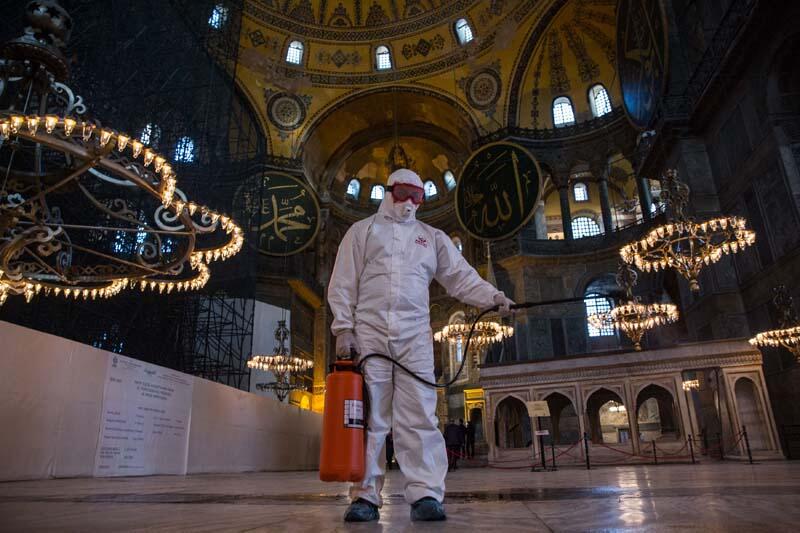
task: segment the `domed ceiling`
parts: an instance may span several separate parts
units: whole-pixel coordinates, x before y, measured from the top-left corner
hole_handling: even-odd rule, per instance
[[[399,136],[413,140],[414,157],[428,173],[441,170],[432,162],[447,153],[448,165],[457,177],[477,138],[506,127],[553,128],[550,110],[554,96],[566,94],[572,99],[578,123],[589,119],[587,89],[598,81],[608,89],[613,108],[620,100],[614,73],[614,0],[246,0],[242,19],[237,83],[261,118],[271,155],[301,159],[307,180],[323,198],[331,197],[339,205],[353,206],[344,199],[345,178],[364,166],[365,154]],[[475,39],[462,46],[453,27],[461,17],[469,22]],[[376,70],[375,48],[381,44],[390,48],[392,69]],[[295,39],[303,44],[303,59],[298,66],[285,62],[286,49]],[[364,182],[379,183],[387,173],[382,168]],[[440,181],[442,176],[422,176]],[[360,161],[346,161],[349,155]]]
[[[287,0],[259,0],[254,3],[270,12],[272,24],[307,37],[352,40],[368,40],[377,35],[383,37],[415,31],[420,28],[434,25],[465,10],[477,0]],[[355,34],[348,32],[337,32],[337,30],[366,28],[380,29],[380,33],[370,32]]]

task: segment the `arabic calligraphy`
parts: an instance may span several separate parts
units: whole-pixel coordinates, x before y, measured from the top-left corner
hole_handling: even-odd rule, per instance
[[[250,230],[259,235],[257,239],[259,251],[269,255],[289,255],[300,252],[314,240],[319,227],[319,207],[315,196],[302,181],[290,175],[277,172],[271,172],[253,178],[239,198],[250,222]]]
[[[526,150],[519,146],[509,143],[495,143],[484,147],[474,154],[466,164],[456,191],[456,210],[459,220],[466,230],[478,238],[491,240],[507,238],[524,226],[532,215],[540,192],[540,173],[537,162]]]

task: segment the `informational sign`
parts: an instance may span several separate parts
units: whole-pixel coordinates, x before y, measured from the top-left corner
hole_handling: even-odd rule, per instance
[[[666,14],[661,0],[619,0],[617,7],[617,66],[622,94],[623,106],[630,122],[638,129],[647,129],[653,121],[665,90],[668,68],[668,32]]]
[[[484,146],[471,155],[464,168],[456,188],[455,197],[457,217],[462,227],[474,237],[485,240],[498,240],[511,237],[527,223],[533,215],[541,194],[541,171],[535,158],[525,149],[513,143],[499,142]]]
[[[525,401],[528,413],[531,418],[536,417],[550,417],[549,407],[547,401]]]
[[[193,378],[182,373],[115,354],[109,354],[109,359],[104,390],[103,407],[94,471],[95,476],[124,476],[166,474],[186,475],[193,386]]]
[[[546,430],[536,430],[535,432],[535,436],[549,436],[549,430],[545,429]]]
[[[292,255],[301,251],[313,242],[319,229],[320,210],[315,194],[300,180],[285,173],[266,171],[250,178],[236,194],[236,215],[248,224],[251,231],[257,234],[257,246],[259,251],[267,255],[280,256]]]

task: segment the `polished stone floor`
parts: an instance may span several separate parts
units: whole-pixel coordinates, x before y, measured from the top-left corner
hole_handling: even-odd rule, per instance
[[[403,477],[398,471],[390,471],[384,493],[387,497],[378,524],[346,525],[340,520],[346,503],[344,484],[320,484],[314,472],[266,473],[98,479],[67,479],[0,483],[0,531],[119,531],[144,530],[191,531],[426,531],[483,531],[487,533],[559,531],[800,531],[800,463],[771,462],[760,464],[725,463],[598,468],[590,471],[573,468],[535,474],[525,470],[463,469],[448,474],[446,507],[449,518],[446,523],[422,524],[409,522],[409,508],[402,498]]]

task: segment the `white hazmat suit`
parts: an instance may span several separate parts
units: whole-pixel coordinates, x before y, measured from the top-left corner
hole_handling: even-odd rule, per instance
[[[415,219],[416,206],[409,199],[399,204],[387,191],[377,214],[352,224],[340,244],[328,290],[328,300],[333,316],[332,331],[337,337],[337,353],[346,353],[352,344],[362,355],[380,353],[393,358],[426,380],[434,381],[433,342],[429,316],[429,285],[434,278],[445,288],[449,295],[467,304],[484,309],[499,304],[506,310],[512,302],[477,273],[467,262],[447,234]],[[363,482],[351,485],[350,499],[362,498],[378,506],[382,505],[381,493],[385,472],[385,462],[382,454],[387,433],[393,428],[395,456],[406,479],[405,498],[410,504],[427,496],[443,501],[448,463],[443,436],[437,428],[435,389],[416,380],[386,360],[374,358],[365,363],[364,374],[369,396],[369,408],[366,450],[366,470]],[[424,187],[420,177],[410,170],[399,169],[389,177],[388,184],[404,183]]]

